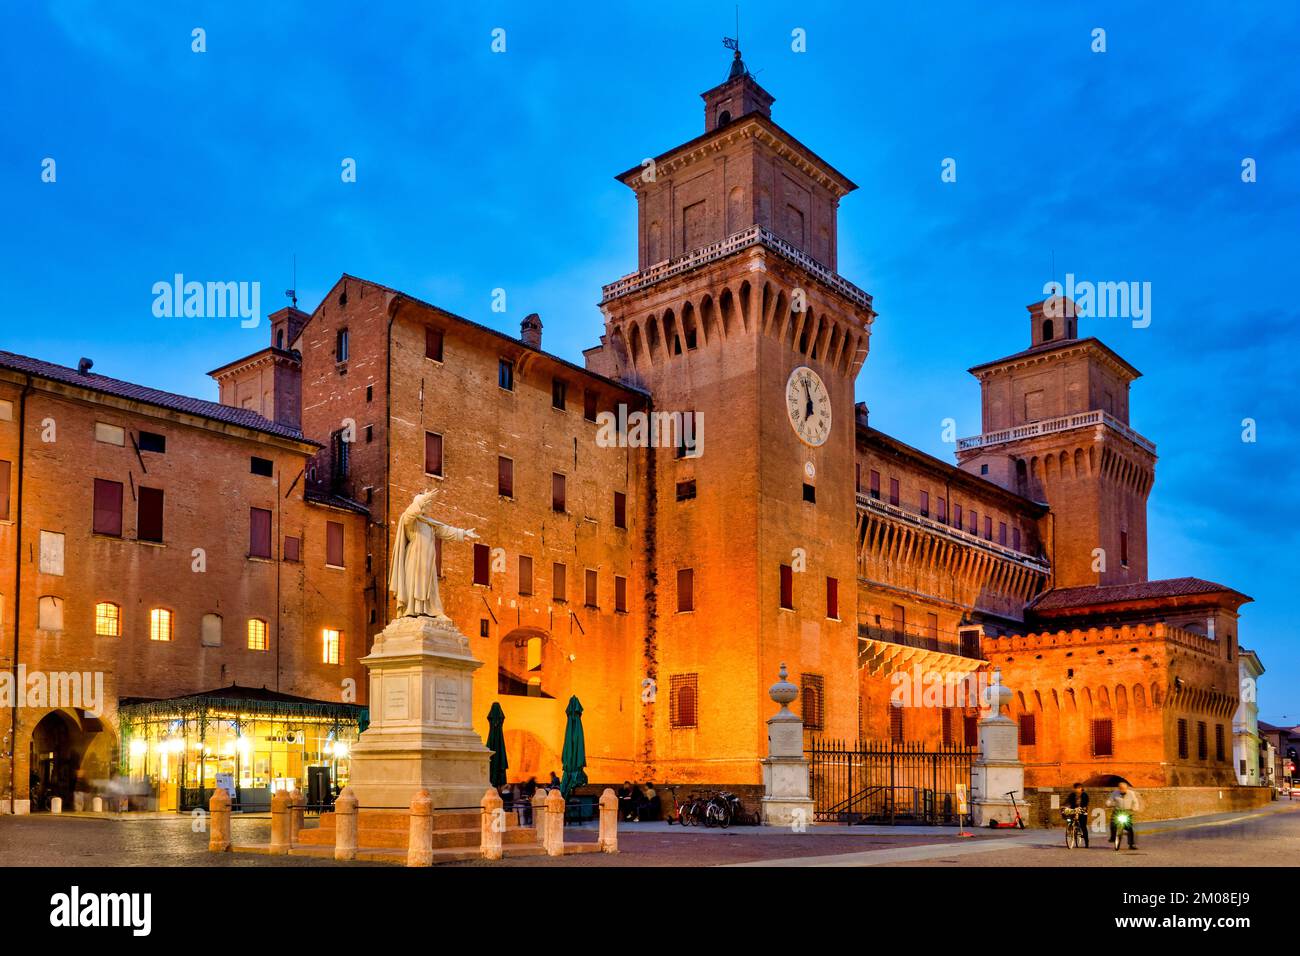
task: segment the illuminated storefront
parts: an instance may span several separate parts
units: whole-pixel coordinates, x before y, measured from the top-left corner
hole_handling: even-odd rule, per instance
[[[359,705],[313,700],[267,690],[233,686],[181,698],[157,700],[125,699],[118,704],[121,734],[121,774],[135,784],[149,805],[160,810],[185,810],[206,806],[213,790],[220,786],[230,791],[235,810],[266,810],[274,790],[299,788],[313,807],[327,806],[348,779],[351,748],[366,725],[367,709]]]

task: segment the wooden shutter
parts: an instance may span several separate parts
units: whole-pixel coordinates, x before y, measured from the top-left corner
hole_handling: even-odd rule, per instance
[[[473,583],[479,585],[488,585],[490,581],[490,550],[487,544],[475,543],[473,549]]]
[[[622,492],[614,492],[614,524],[616,528],[626,529],[626,494]]]
[[[0,520],[8,520],[10,515],[11,462],[7,461],[0,461]]]
[[[1113,756],[1113,744],[1112,723],[1109,718],[1092,720],[1093,756]]]
[[[439,434],[426,432],[425,451],[425,472],[428,474],[441,476],[443,472],[443,437]]]
[[[250,528],[249,557],[271,559],[272,523],[272,514],[270,510],[257,508],[250,508]]]
[[[441,362],[443,359],[443,334],[442,330],[426,327],[425,336],[426,358]]]
[[[344,567],[344,528],[341,522],[327,522],[326,529],[326,564],[336,567]]]
[[[624,612],[627,610],[626,599],[626,578],[621,576],[615,576],[615,611]]]
[[[839,619],[838,596],[838,583],[837,579],[831,577],[827,577],[826,582],[826,599],[827,603],[826,616],[832,619]]]
[[[94,498],[93,533],[120,537],[122,533],[122,515],[123,487],[122,483],[100,479],[94,479]],[[0,503],[0,515],[7,515],[7,500]],[[7,463],[2,463],[6,466],[2,477],[5,485],[7,485]],[[7,499],[7,487],[3,490]]]
[[[693,597],[693,569],[679,569],[677,573],[677,608],[678,612],[694,610]]]
[[[793,609],[793,572],[791,566],[782,564],[780,567],[780,607],[788,609]]]
[[[559,512],[566,511],[565,476],[559,473],[553,473],[553,510]]]
[[[513,498],[513,461],[509,458],[499,455],[498,464],[498,491],[500,495]]]
[[[139,487],[137,538],[144,541],[159,542],[163,541],[163,518],[164,492],[159,489]]]

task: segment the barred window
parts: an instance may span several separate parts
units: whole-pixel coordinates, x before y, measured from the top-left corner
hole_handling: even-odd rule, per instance
[[[952,710],[946,708],[940,711],[941,721],[941,744],[948,747],[954,743],[953,722],[953,714]]]
[[[1207,726],[1205,722],[1201,721],[1197,723],[1197,748],[1198,760],[1206,760],[1208,755],[1207,734]]]
[[[669,700],[670,728],[694,728],[698,726],[698,674],[691,673],[670,676],[670,695]]]
[[[1092,756],[1113,756],[1113,728],[1111,719],[1105,718],[1092,720]]]
[[[801,715],[805,729],[818,730],[824,729],[825,718],[824,679],[822,675],[814,674],[802,674],[800,695],[801,703]]]
[[[904,740],[904,730],[903,709],[901,705],[890,702],[888,706],[889,710],[889,731],[891,741],[900,742]]]
[[[1179,719],[1177,722],[1177,732],[1178,754],[1179,758],[1185,759],[1189,756],[1188,737],[1188,725],[1186,719]]]
[[[1216,724],[1215,729],[1215,761],[1220,762],[1225,762],[1225,739],[1224,726],[1221,724]]]
[[[1019,716],[1019,744],[1022,746],[1036,746],[1036,726],[1035,715],[1026,713]]]

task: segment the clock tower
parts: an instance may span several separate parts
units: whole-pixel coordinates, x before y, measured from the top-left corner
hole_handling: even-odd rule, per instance
[[[592,369],[645,389],[663,422],[679,413],[696,421],[696,446],[651,449],[651,609],[642,667],[655,688],[638,724],[639,751],[649,775],[683,781],[756,783],[767,746],[768,688],[784,661],[801,690],[800,704],[809,731],[853,738],[857,727],[854,380],[867,354],[873,312],[871,297],[836,273],[837,205],[855,184],[771,119],[772,96],[758,84],[737,52],[726,81],[704,93],[705,129],[701,135],[617,176],[637,195],[638,271],[604,287],[600,306],[607,322],[601,345],[587,354]]]

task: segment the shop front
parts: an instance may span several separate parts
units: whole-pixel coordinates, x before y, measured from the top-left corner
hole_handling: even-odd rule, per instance
[[[305,795],[309,809],[327,809],[348,780],[351,748],[367,724],[367,710],[364,706],[301,698],[269,690],[234,686],[179,698],[156,700],[124,699],[119,702],[121,799],[135,809],[185,811],[206,807],[214,789],[223,788],[231,794],[233,810],[247,812],[268,810],[273,791],[298,789]]]

